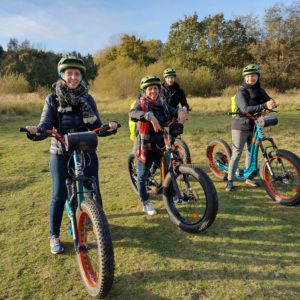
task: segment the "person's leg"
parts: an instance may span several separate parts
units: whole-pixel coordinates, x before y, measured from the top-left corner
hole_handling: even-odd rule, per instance
[[[232,130],[232,155],[229,163],[228,172],[228,180],[233,180],[234,176],[235,173],[238,166],[239,160],[241,156],[244,146],[247,140],[248,135],[246,134],[249,132],[237,130]]]
[[[65,182],[68,175],[67,168],[67,164],[64,157],[61,155],[51,155],[50,163],[50,167],[52,178],[52,197],[50,205],[50,236],[54,236],[59,237],[60,233],[60,228],[64,209],[64,205],[67,198],[67,191]]]
[[[147,188],[146,184],[148,176],[148,173],[153,162],[150,157],[148,154],[147,159],[145,164],[138,160],[137,167],[137,173],[138,171],[137,177],[137,181],[139,196],[141,202],[143,203],[149,199],[148,193],[147,192]]]
[[[240,158],[245,144],[247,140],[248,132],[237,130],[232,130],[232,155],[231,159],[229,163],[228,172],[228,180],[226,188],[227,191],[231,191],[233,190],[233,186],[232,182],[234,178],[234,175],[237,169]]]
[[[143,211],[150,215],[153,215],[157,213],[149,199],[149,196],[147,192],[147,180],[149,171],[153,163],[153,159],[152,155],[148,153],[147,157],[146,162],[145,164],[138,160],[138,165],[137,163],[138,170],[138,174],[137,179],[139,196],[140,200],[142,203],[143,207]]]
[[[68,175],[67,169],[67,165],[64,157],[60,155],[51,155],[50,162],[50,169],[52,177],[52,196],[51,200],[49,213],[50,229],[50,233],[51,241],[50,239],[51,252],[54,254],[60,253],[64,250],[61,245],[59,240],[61,223],[64,209],[64,205],[67,197],[67,191],[65,182]]]

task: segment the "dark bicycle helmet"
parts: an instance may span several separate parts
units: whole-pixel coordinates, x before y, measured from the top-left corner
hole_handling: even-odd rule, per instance
[[[65,69],[70,68],[75,68],[80,70],[83,75],[86,71],[86,69],[83,60],[75,56],[64,56],[66,57],[62,57],[59,62],[57,67],[58,69],[58,74],[60,75]]]
[[[172,76],[176,77],[176,70],[172,68],[168,68],[164,70],[163,74],[164,78],[169,77],[167,76]]]
[[[242,76],[245,76],[251,74],[255,74],[260,75],[260,67],[258,65],[254,64],[250,64],[248,65],[244,68],[242,72]]]
[[[153,75],[148,75],[144,77],[141,80],[140,84],[140,88],[141,90],[145,90],[148,87],[152,85],[156,85],[160,87],[161,83],[160,84],[160,80],[157,76]]]

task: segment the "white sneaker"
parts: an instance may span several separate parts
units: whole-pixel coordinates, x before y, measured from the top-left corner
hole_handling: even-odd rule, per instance
[[[143,207],[143,211],[148,214],[150,215],[154,215],[158,213],[157,212],[154,208],[151,202],[149,201],[151,200],[148,200],[144,202]]]

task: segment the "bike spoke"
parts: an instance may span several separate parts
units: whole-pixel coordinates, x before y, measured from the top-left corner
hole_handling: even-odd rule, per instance
[[[295,197],[300,189],[298,177],[298,173],[294,166],[287,159],[281,158],[275,158],[270,161],[270,164],[275,177],[273,179],[268,171],[266,171],[266,176],[270,186],[275,194],[279,197],[283,199],[289,199]]]
[[[184,174],[183,176],[181,175],[177,176],[177,180],[176,181],[181,195],[174,195],[173,198],[174,205],[177,212],[178,217],[180,217],[183,222],[189,224],[193,224],[198,222],[202,219],[205,212],[206,206],[206,197],[202,187],[200,183],[193,176]]]

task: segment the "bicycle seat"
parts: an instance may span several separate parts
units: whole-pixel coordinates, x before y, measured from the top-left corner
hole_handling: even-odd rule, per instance
[[[74,150],[79,151],[86,151],[95,150],[97,146],[98,140],[97,134],[94,132],[79,132],[75,133],[70,133],[65,135],[65,143],[66,151],[73,152]]]

